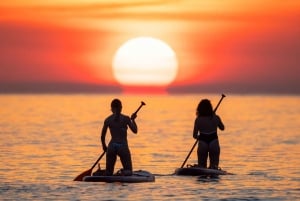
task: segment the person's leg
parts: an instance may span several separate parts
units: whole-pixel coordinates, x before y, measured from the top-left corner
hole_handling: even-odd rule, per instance
[[[209,168],[216,169],[220,168],[219,167],[220,148],[219,144],[219,140],[217,139],[213,140],[209,145],[209,154],[210,164]]]
[[[207,167],[208,150],[208,144],[205,142],[200,140],[198,143],[197,156],[198,154],[198,166],[205,168]]]
[[[111,145],[109,145],[107,150],[106,157],[106,169],[105,174],[109,176],[112,175],[113,175],[114,169],[115,164],[117,155],[115,150],[113,146]]]
[[[122,146],[118,151],[118,155],[120,156],[121,164],[122,162],[123,169],[122,173],[126,176],[132,175],[132,171],[133,171],[132,165],[131,154],[129,149],[128,146]]]

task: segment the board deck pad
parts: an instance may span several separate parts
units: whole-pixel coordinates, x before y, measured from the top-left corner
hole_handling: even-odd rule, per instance
[[[149,182],[154,182],[155,180],[155,176],[149,172],[147,171],[141,170],[137,170],[139,171],[133,171],[133,174],[130,176],[115,175],[111,176],[85,176],[83,179],[83,181],[88,182],[109,182],[107,183],[116,182],[132,183]]]

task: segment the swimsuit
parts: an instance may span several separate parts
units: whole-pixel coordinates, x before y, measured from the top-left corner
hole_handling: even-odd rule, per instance
[[[216,132],[211,133],[207,134],[209,133],[200,133],[200,135],[198,139],[207,143],[208,144],[210,144],[213,140],[218,139],[218,136]]]
[[[111,142],[110,145],[116,153],[117,152],[118,152],[119,149],[124,146],[128,146],[127,143],[123,143]]]

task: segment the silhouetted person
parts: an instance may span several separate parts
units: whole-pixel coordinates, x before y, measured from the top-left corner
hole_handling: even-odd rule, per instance
[[[101,139],[103,150],[107,151],[106,156],[106,170],[105,175],[112,175],[114,171],[115,161],[116,163],[117,156],[119,156],[122,164],[123,168],[122,174],[127,175],[132,175],[132,163],[130,151],[128,146],[127,137],[127,128],[129,127],[132,132],[136,134],[138,130],[135,120],[136,116],[137,117],[135,113],[131,115],[131,117],[121,114],[122,108],[122,102],[118,99],[114,99],[111,103],[111,108],[112,114],[105,119],[101,134]],[[105,139],[108,127],[111,134],[111,139],[107,148],[106,144]]]
[[[218,115],[214,114],[211,103],[208,99],[202,99],[198,105],[197,110],[197,116],[195,120],[193,134],[193,138],[198,139],[198,148],[197,152],[198,158],[198,166],[202,167],[207,168],[207,160],[209,155],[210,164],[208,168],[218,169],[219,167],[220,147],[217,132],[217,127],[221,130],[225,129],[224,125],[221,120],[221,119]]]

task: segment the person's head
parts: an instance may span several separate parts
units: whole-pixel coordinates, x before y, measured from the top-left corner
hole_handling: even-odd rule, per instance
[[[211,116],[213,115],[213,111],[212,106],[210,100],[206,99],[202,99],[198,105],[197,110],[197,116]]]
[[[113,99],[111,103],[111,110],[113,113],[120,114],[122,110],[122,104],[120,100],[118,99]]]

